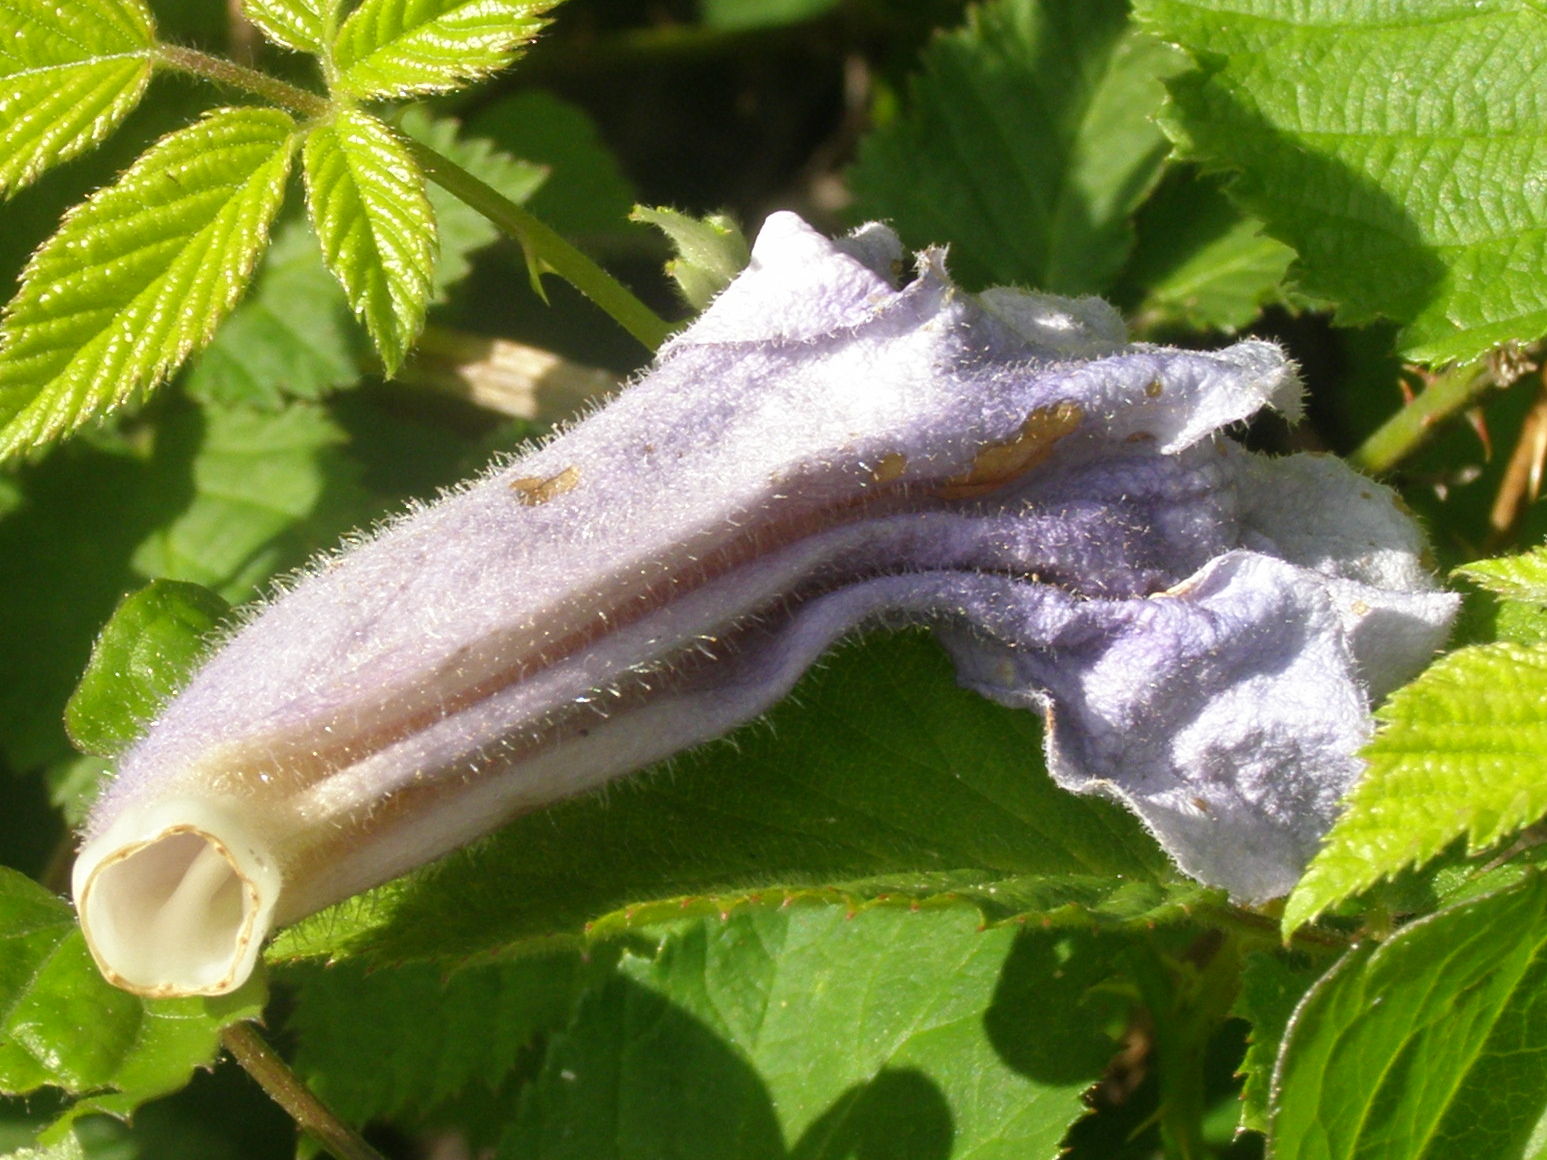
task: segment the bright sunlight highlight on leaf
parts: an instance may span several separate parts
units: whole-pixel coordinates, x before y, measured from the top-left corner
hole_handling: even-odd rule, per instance
[[[310,214],[328,266],[344,288],[352,308],[369,330],[388,374],[394,373],[420,330],[431,287],[435,250],[435,224],[422,175],[400,142],[382,122],[358,110],[340,110],[332,120],[314,129],[306,139],[303,160]]]
[[[19,0],[0,0],[0,179],[0,196],[30,183],[50,167],[91,147],[108,136],[140,99],[152,71],[149,52],[155,38],[151,14],[139,0],[74,0],[67,4],[40,5]]]
[[[1414,683],[1396,693],[1377,714],[1385,726],[1366,750],[1369,769],[1284,909],[1283,930],[1291,932],[1328,908],[1406,867],[1426,861],[1461,836],[1473,851],[1485,848],[1547,812],[1547,650],[1503,643],[1460,650],[1441,659]]]
[[[270,224],[282,200],[293,147],[294,121],[280,110],[223,109],[158,141],[117,181],[71,211],[59,231],[34,255],[0,328],[0,457],[41,445],[152,388],[210,336],[218,322],[235,305],[265,245]]]
[[[341,27],[334,48],[334,60],[339,71],[334,90],[347,96],[383,98],[446,91],[504,68],[513,60],[518,50],[535,36],[545,22],[539,16],[559,0],[366,0]]]
[[[245,0],[243,7],[246,17],[274,42],[288,48],[320,55],[325,52],[338,17],[339,0]]]

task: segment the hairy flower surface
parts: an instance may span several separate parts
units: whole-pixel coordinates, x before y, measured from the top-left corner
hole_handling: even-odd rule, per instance
[[[220,993],[241,984],[269,930],[427,861],[525,812],[717,736],[768,709],[833,640],[866,621],[937,624],[965,683],[990,697],[1044,714],[1050,772],[1065,788],[1115,797],[1137,813],[1184,871],[1250,902],[1286,891],[1332,819],[1370,729],[1369,704],[1429,659],[1454,609],[1419,566],[1420,535],[1388,492],[1326,457],[1255,457],[1219,434],[1268,404],[1294,415],[1300,387],[1277,346],[1250,341],[1208,354],[1130,344],[1108,306],[998,288],[975,296],[953,286],[933,251],[904,282],[900,243],[880,225],[833,243],[785,213],[765,224],[748,269],[618,398],[554,440],[326,562],[257,614],[214,655],[128,754],[88,821],[74,887],[87,939],[107,976],[145,994]]]

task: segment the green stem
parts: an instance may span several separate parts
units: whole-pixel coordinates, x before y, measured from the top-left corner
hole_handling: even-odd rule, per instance
[[[1422,391],[1365,440],[1348,458],[1355,467],[1370,474],[1378,475],[1392,470],[1402,459],[1416,451],[1442,422],[1472,404],[1487,390],[1499,384],[1495,369],[1488,360],[1452,367],[1430,378]]]
[[[654,352],[673,327],[653,312],[604,269],[529,212],[447,158],[410,137],[398,135],[426,176],[488,219],[521,245],[534,272],[544,267],[566,279],[646,347]]]
[[[222,1041],[227,1050],[264,1090],[296,1123],[301,1130],[311,1136],[338,1160],[384,1160],[375,1149],[335,1115],[310,1091],[289,1066],[258,1034],[251,1023],[241,1022],[230,1025],[222,1033]]]
[[[159,65],[243,90],[263,98],[302,117],[316,117],[325,114],[332,106],[327,98],[281,80],[259,70],[248,67],[227,59],[182,46],[162,43],[154,48],[153,59]]]

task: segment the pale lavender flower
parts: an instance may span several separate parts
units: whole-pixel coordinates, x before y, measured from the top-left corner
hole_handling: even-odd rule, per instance
[[[1062,786],[1117,798],[1138,814],[1184,871],[1250,902],[1285,892],[1333,817],[1370,729],[1369,703],[1420,668],[1440,642],[1454,607],[1419,566],[1420,535],[1389,492],[1325,457],[1257,458],[1219,434],[1268,404],[1294,415],[1300,387],[1277,346],[1249,341],[1209,354],[1129,344],[1110,307],[1001,288],[973,296],[952,286],[935,251],[903,285],[898,239],[879,225],[831,243],[788,214],[765,224],[748,269],[620,397],[544,446],[321,564],[232,636],[130,751],[88,822],[74,886],[89,944],[110,979],[146,994],[223,993],[246,978],[267,931],[425,862],[532,808],[590,788],[733,728],[769,708],[834,640],[865,621],[937,624],[965,684],[1046,717],[1049,769]]]

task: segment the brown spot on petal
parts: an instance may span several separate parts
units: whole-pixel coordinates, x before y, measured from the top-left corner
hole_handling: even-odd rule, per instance
[[[537,506],[574,489],[579,484],[580,476],[578,468],[572,465],[554,475],[546,478],[532,476],[516,478],[509,485],[519,502],[529,506]]]
[[[900,477],[906,469],[907,463],[907,457],[898,451],[885,455],[871,471],[872,479],[879,484],[888,483]]]
[[[1161,381],[1157,379],[1151,381],[1145,388],[1145,393],[1147,397],[1152,399],[1160,397],[1163,392],[1163,385]]]
[[[1052,406],[1033,410],[1027,417],[1018,433],[1012,439],[987,445],[979,451],[969,471],[947,479],[937,494],[946,499],[974,498],[988,493],[1026,473],[1046,458],[1058,441],[1076,429],[1083,418],[1083,411],[1076,403],[1065,401]]]
[[[1132,443],[1153,442],[1156,438],[1153,433],[1145,431],[1135,431],[1125,437],[1125,442]]]

